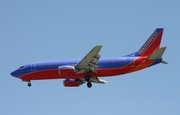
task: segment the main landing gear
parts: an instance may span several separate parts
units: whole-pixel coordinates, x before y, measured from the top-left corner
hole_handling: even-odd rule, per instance
[[[90,88],[92,87],[92,83],[91,82],[87,82],[87,87]]]
[[[92,83],[90,81],[90,75],[86,73],[84,79],[85,77],[85,79],[87,82],[87,87],[90,88],[92,87]]]

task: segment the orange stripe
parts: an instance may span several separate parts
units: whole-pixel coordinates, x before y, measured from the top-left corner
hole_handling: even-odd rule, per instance
[[[142,64],[140,64],[135,68],[130,71],[131,72],[132,72],[143,69],[151,65],[154,61],[155,60],[145,60],[140,63]]]
[[[155,60],[146,60],[142,61],[139,65],[136,66],[138,67],[136,67],[129,72],[131,72],[135,71],[146,68],[147,67],[151,65],[154,61]],[[159,44],[155,50],[154,50],[152,54],[158,50],[160,46]]]

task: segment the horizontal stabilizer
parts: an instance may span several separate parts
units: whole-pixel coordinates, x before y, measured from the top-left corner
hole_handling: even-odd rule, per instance
[[[161,58],[163,54],[166,49],[166,47],[162,47],[159,49],[147,58],[149,59],[147,60],[153,60]]]
[[[161,63],[164,64],[168,64],[168,63],[162,60]]]

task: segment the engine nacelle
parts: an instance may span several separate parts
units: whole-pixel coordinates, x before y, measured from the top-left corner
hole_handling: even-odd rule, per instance
[[[67,79],[63,81],[64,86],[67,87],[79,87],[79,85],[80,85],[84,82],[73,79]]]
[[[75,69],[74,66],[64,65],[65,66],[60,66],[58,67],[58,71],[59,75],[67,75],[75,73]]]

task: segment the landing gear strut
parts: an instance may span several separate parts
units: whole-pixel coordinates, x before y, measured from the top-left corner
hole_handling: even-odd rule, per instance
[[[90,75],[86,73],[85,76],[86,77],[84,77],[87,82],[90,81]]]
[[[30,82],[27,84],[29,88],[30,86],[31,88],[31,83]]]
[[[90,75],[86,73],[84,79],[85,77],[85,79],[87,82],[87,87],[90,88],[92,87],[92,83],[90,81]]]

